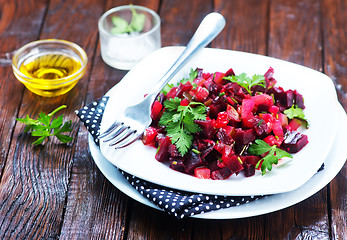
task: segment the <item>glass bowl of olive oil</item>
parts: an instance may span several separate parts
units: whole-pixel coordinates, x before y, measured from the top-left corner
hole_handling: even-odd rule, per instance
[[[25,45],[18,50],[16,52],[13,57],[12,66],[15,77],[21,82],[32,92],[38,95],[46,97],[55,97],[66,93],[72,89],[85,73],[88,60],[86,53],[81,47],[74,43],[65,40],[51,39],[44,40],[38,40]]]

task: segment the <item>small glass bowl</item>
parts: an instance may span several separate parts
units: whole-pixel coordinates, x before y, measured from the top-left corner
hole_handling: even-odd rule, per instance
[[[88,60],[86,53],[81,47],[74,43],[68,41],[55,39],[48,39],[31,42],[25,45],[15,52],[12,61],[12,66],[15,77],[21,82],[32,92],[38,95],[46,97],[55,97],[66,93],[72,89],[85,73]]]
[[[101,16],[98,23],[99,34],[100,40],[101,56],[104,62],[113,68],[125,70],[129,70],[141,60],[148,55],[161,47],[161,40],[160,25],[161,21],[159,15],[151,9],[142,6],[132,5],[125,5],[110,9]],[[143,28],[140,32],[133,32],[116,34],[112,32],[114,25],[113,18],[120,18],[131,24],[134,11],[137,15],[141,15],[144,17]]]

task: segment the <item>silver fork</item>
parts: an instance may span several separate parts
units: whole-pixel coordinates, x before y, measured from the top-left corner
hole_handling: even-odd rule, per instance
[[[138,104],[128,107],[114,123],[104,132],[100,134],[99,139],[104,138],[104,142],[109,142],[110,146],[114,146],[116,149],[128,146],[141,137],[146,128],[150,125],[152,120],[150,116],[152,104],[158,94],[162,89],[172,78],[187,62],[193,55],[206,46],[221,32],[225,25],[225,19],[221,14],[213,12],[207,15],[202,21],[185,49],[172,66],[157,83],[152,89],[150,93]]]

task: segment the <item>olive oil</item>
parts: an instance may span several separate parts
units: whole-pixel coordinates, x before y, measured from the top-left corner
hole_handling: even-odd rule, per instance
[[[85,67],[81,73],[75,74],[82,68],[82,60],[75,56],[62,52],[44,52],[29,57],[23,60],[19,67],[19,71],[24,75],[30,79],[31,81],[23,82],[30,91],[42,96],[52,97],[64,94],[73,88],[84,73],[85,71]]]
[[[68,77],[76,72],[81,68],[81,64],[79,60],[68,55],[65,55],[61,53],[45,53],[47,54],[32,57],[23,62],[19,68],[20,72],[29,77],[37,79],[56,80],[62,78]]]

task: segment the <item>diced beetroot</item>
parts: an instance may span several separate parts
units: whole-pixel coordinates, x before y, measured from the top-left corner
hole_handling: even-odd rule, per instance
[[[284,103],[284,107],[289,108],[295,103],[295,94],[293,90],[287,90],[285,93],[286,97]]]
[[[270,107],[268,111],[274,115],[275,117],[277,115],[279,111],[279,107],[274,105]]]
[[[234,138],[237,144],[244,145],[248,144],[248,143],[252,142],[256,139],[256,135],[254,130],[252,129],[243,130],[241,129],[236,129],[236,132]]]
[[[204,86],[205,88],[209,89],[209,88],[213,81],[213,75],[210,75],[208,78],[204,79],[204,81],[198,86]]]
[[[295,153],[301,150],[308,142],[308,140],[307,135],[305,135],[295,131],[293,131],[288,134],[286,134],[286,136],[281,146],[281,148],[290,153]]]
[[[288,125],[288,119],[287,115],[283,114],[284,113],[280,113],[276,116],[278,116],[278,120],[280,121],[282,127],[284,127]]]
[[[255,103],[253,99],[243,99],[241,107],[241,118],[242,120],[247,119],[249,119],[252,115],[253,117],[253,115],[252,111],[255,105]]]
[[[207,139],[203,139],[200,143],[198,149],[201,152],[200,155],[203,159],[204,158],[214,149],[215,143],[214,141]]]
[[[259,94],[261,95],[256,95],[251,98],[254,100],[254,106],[257,110],[258,108],[262,111],[265,111],[269,109],[274,104],[273,99],[270,95],[264,94]]]
[[[217,128],[221,128],[227,126],[229,122],[229,117],[228,113],[223,111],[224,112],[219,112],[216,120],[215,123],[214,127]]]
[[[240,116],[236,109],[232,106],[231,105],[227,105],[227,110],[225,111],[229,114],[228,115],[229,120],[236,121],[234,122],[239,122],[241,121]]]
[[[255,156],[251,155],[252,156],[241,156],[241,161],[242,159],[243,164],[251,164],[255,166],[255,165],[259,162],[260,158],[259,156]]]
[[[233,127],[228,125],[222,128],[225,130],[226,134],[232,137],[234,136],[236,131],[235,127]]]
[[[292,118],[294,119],[290,119],[288,125],[290,127],[289,130],[291,131],[295,131],[302,125],[302,121],[296,118]]]
[[[222,159],[228,167],[232,173],[236,173],[240,172],[243,168],[242,164],[239,159],[239,156],[235,155],[233,155],[229,157],[223,157],[222,155]]]
[[[274,135],[281,139],[283,139],[284,135],[283,129],[280,121],[276,119],[275,120],[273,124],[273,128],[272,128]]]
[[[223,154],[224,147],[227,145],[221,141],[217,141],[216,146],[215,144],[214,149],[220,153],[221,154]]]
[[[269,88],[273,87],[276,83],[277,81],[273,78],[274,70],[271,66],[264,75],[266,84],[266,87]]]
[[[184,92],[189,92],[193,87],[192,85],[189,81],[184,84],[180,83],[179,87],[178,88],[176,93],[176,97],[177,97],[181,98]]]
[[[150,145],[154,146],[155,144],[155,140],[158,133],[156,128],[152,127],[148,127],[145,131],[143,135],[143,136],[142,140],[145,145]]]
[[[207,120],[196,120],[195,123],[197,123],[200,127],[203,130],[199,132],[200,135],[208,139],[210,139],[215,135],[216,131],[214,128],[214,121],[210,119],[205,119]]]
[[[223,81],[224,73],[219,72],[215,72],[215,74],[213,76],[213,81],[216,83],[221,83]]]
[[[160,119],[163,108],[163,105],[158,101],[154,101],[152,105],[151,113],[151,117],[154,121],[158,121]]]
[[[181,106],[188,106],[190,102],[189,101],[188,99],[184,98],[183,98],[180,103]]]
[[[186,173],[193,173],[194,169],[203,165],[204,165],[204,163],[199,154],[196,153],[190,150],[189,155],[187,158],[184,162],[185,166],[185,169]]]
[[[175,157],[170,157],[169,162],[170,160],[170,168],[177,171],[181,172],[185,172],[184,160],[183,158]]]
[[[218,167],[220,168],[224,168],[227,167],[225,163],[225,162],[220,159],[219,158],[216,162]]]
[[[231,68],[225,73],[225,77],[231,76],[235,76],[235,74],[232,68]]]
[[[171,89],[167,94],[166,96],[168,99],[173,98],[175,97],[178,90],[178,87],[175,87],[171,88]]]
[[[261,137],[262,138],[268,135],[271,131],[271,130],[268,125],[264,120],[257,116],[255,116],[254,119],[255,121],[253,123],[253,128],[257,136]]]
[[[229,157],[235,154],[233,147],[229,145],[225,145],[222,152],[222,158]]]
[[[180,153],[178,151],[175,145],[170,142],[169,146],[168,147],[168,151],[171,157],[182,157]]]
[[[295,103],[299,108],[304,109],[305,109],[304,100],[302,95],[297,92],[297,90],[294,90],[295,98]]]
[[[244,169],[243,170],[246,177],[249,177],[255,175],[255,165],[251,164],[245,164],[243,165]]]
[[[169,137],[167,135],[164,139],[160,139],[159,144],[158,150],[154,158],[160,162],[164,162],[168,160],[169,156],[169,151],[168,153],[169,147],[169,146],[171,143],[171,141]]]
[[[280,146],[283,140],[281,139],[276,138],[274,135],[270,135],[263,139],[264,143],[265,141],[268,145],[272,146],[275,145]]]
[[[221,180],[226,179],[230,177],[232,173],[228,167],[223,168],[218,170],[216,170],[211,173],[211,178],[215,180]]]
[[[265,121],[268,126],[270,130],[271,131],[273,127],[273,124],[276,119],[275,118],[272,114],[265,113],[265,114],[260,113],[259,116],[259,117]]]
[[[209,168],[205,167],[198,167],[200,168],[195,168],[194,171],[194,176],[201,179],[210,179],[211,172]]]
[[[224,144],[231,145],[233,143],[233,139],[230,135],[229,136],[223,128],[220,128],[216,134],[217,139],[221,142],[226,143]]]
[[[194,96],[195,100],[198,101],[202,102],[203,101],[208,97],[209,93],[209,92],[206,88],[199,86],[198,86],[195,91]]]

